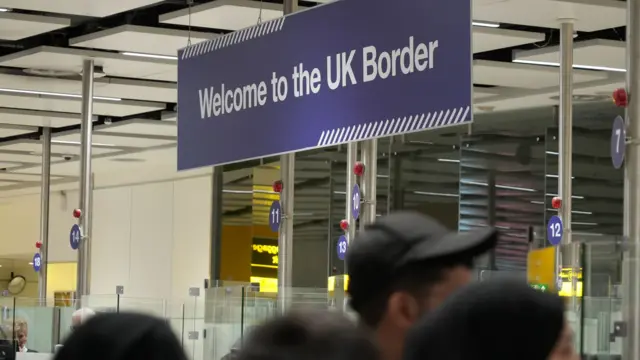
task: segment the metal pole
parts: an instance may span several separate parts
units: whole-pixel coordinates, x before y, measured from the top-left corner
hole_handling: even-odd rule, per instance
[[[209,269],[210,287],[217,287],[218,281],[220,280],[221,258],[222,223],[223,209],[223,187],[224,185],[223,170],[222,166],[213,167],[212,182],[211,213],[210,246],[210,263]]]
[[[573,67],[573,41],[574,31],[572,22],[563,22],[561,25],[561,37],[560,46],[561,50],[560,83],[560,108],[559,131],[559,175],[558,179],[559,187],[559,196],[562,200],[562,205],[559,211],[563,224],[564,230],[563,237],[563,244],[568,244],[572,243],[571,234],[572,188],[572,121]]]
[[[283,182],[283,189],[281,194],[282,212],[282,218],[279,235],[278,245],[279,249],[278,258],[278,302],[279,310],[282,314],[287,310],[289,301],[291,296],[290,289],[292,280],[293,230],[294,215],[295,153],[285,155],[281,156],[280,164],[281,166],[281,178]]]
[[[41,137],[42,145],[42,159],[41,182],[40,239],[41,245],[40,251],[41,259],[41,267],[38,275],[39,279],[38,286],[39,299],[42,306],[46,305],[47,287],[48,244],[49,237],[50,181],[51,157],[51,128],[45,126]]]
[[[282,219],[279,232],[278,245],[278,309],[281,314],[286,312],[290,298],[290,289],[292,281],[293,229],[294,217],[294,198],[295,176],[295,152],[280,156],[281,175],[281,179],[283,183],[283,189],[281,194],[282,214]],[[298,0],[285,0],[283,6],[284,16],[296,11],[298,7]]]
[[[360,229],[363,229],[366,225],[374,222],[376,218],[377,174],[377,139],[372,139],[363,141],[361,150],[363,162],[365,169],[363,176],[362,189],[363,204],[360,222]]]
[[[80,219],[80,225],[83,235],[78,248],[78,262],[77,285],[76,296],[80,299],[85,295],[89,295],[89,275],[90,247],[89,243],[91,234],[91,217],[92,207],[91,202],[92,180],[91,160],[92,154],[92,129],[93,107],[94,71],[94,61],[86,58],[83,62],[82,82],[81,133],[81,155],[80,164],[81,166],[79,208],[82,213]],[[76,303],[81,306],[80,302]]]
[[[629,104],[626,113],[627,138],[631,140],[625,154],[625,191],[624,232],[625,240],[629,242],[629,247],[624,259],[623,285],[623,308],[628,331],[624,339],[623,360],[640,360],[640,343],[638,326],[640,326],[640,282],[638,260],[638,254],[640,243],[640,222],[638,218],[640,214],[640,173],[640,149],[637,142],[640,138],[640,81],[638,77],[640,72],[640,5],[637,0],[627,0],[627,24],[626,29],[627,63],[626,84],[629,95]]]
[[[345,197],[346,195],[345,208],[345,218],[349,225],[347,232],[347,241],[349,245],[355,236],[355,220],[352,214],[351,207],[353,196],[353,188],[356,183],[356,175],[352,172],[357,161],[358,143],[356,142],[347,143],[347,155],[346,188]],[[345,264],[345,274],[348,273],[348,264]]]
[[[335,183],[334,180],[334,165],[333,160],[329,160],[329,178],[328,191],[329,189],[328,198],[328,210],[327,237],[327,277],[334,275],[332,270],[334,266],[334,255],[333,247],[334,239],[334,229],[335,223],[333,222],[334,200]]]

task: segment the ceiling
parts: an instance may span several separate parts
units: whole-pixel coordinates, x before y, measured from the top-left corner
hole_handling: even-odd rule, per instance
[[[79,123],[82,59],[93,58],[106,74],[95,81],[93,169],[97,176],[144,168],[175,168],[177,80],[177,49],[282,16],[282,3],[277,1],[231,0],[104,0],[0,0],[0,194],[40,185],[40,135],[44,126],[53,128],[52,183],[75,182],[79,174]],[[473,218],[487,218],[476,208],[484,186],[475,184],[490,171],[498,171],[497,183],[527,185],[539,191],[553,184],[553,179],[545,176],[557,160],[541,149],[556,146],[549,141],[547,126],[554,126],[553,106],[558,104],[559,18],[569,14],[576,19],[574,90],[578,108],[591,108],[593,102],[606,117],[597,120],[587,111],[575,142],[580,157],[574,162],[576,177],[575,190],[602,197],[584,208],[610,209],[606,218],[591,221],[608,225],[602,232],[611,234],[621,219],[616,205],[622,196],[609,186],[619,180],[602,158],[607,156],[600,142],[593,142],[592,136],[604,138],[613,109],[603,103],[615,88],[624,86],[624,27],[626,20],[625,1],[610,0],[473,0],[474,97],[476,122],[471,129],[482,137],[466,138],[467,127],[435,131],[380,141],[379,201],[382,209],[388,192],[389,158],[403,157],[404,186],[411,195],[404,197],[404,206],[415,206],[431,196],[420,193],[456,193],[459,173],[472,179],[463,184],[461,214],[469,217],[469,227],[481,224]],[[335,219],[318,210],[327,204],[329,163],[333,167],[334,209],[345,209],[340,194],[344,189],[345,149],[331,148],[300,155],[296,177],[302,184],[296,205],[304,215],[310,225],[297,231],[301,237],[320,238],[327,235],[327,218],[335,224],[343,211],[336,211]],[[517,224],[545,214],[530,202],[543,200],[529,196],[512,204],[497,202],[497,225],[509,228],[514,208],[526,204]],[[252,203],[253,194],[228,193],[238,198],[225,204],[228,221],[266,220],[259,209],[246,210]],[[254,185],[253,171],[236,164],[228,167],[228,189]],[[531,142],[530,161],[525,167],[513,156],[523,142]],[[521,257],[522,245],[512,253],[504,252],[506,262]],[[305,9],[327,0],[300,2]],[[500,199],[518,198],[517,193],[501,194]],[[458,201],[457,197],[439,196],[439,201]]]

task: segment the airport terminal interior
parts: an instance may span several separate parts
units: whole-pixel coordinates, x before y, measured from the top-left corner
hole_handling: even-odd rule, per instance
[[[280,152],[178,171],[180,134],[179,81],[183,74],[178,51],[246,36],[255,27],[282,26],[283,0],[0,0],[0,281],[2,321],[25,320],[29,325],[28,347],[48,354],[70,333],[71,315],[78,304],[101,312],[136,311],[167,318],[191,360],[223,359],[248,329],[277,314],[280,262],[286,260],[291,272],[287,290],[291,306],[345,309],[347,279],[341,237],[359,227],[350,209],[354,183],[366,178],[353,172],[373,147],[363,171],[376,191],[365,211],[375,211],[375,218],[400,210],[413,210],[432,216],[451,230],[463,232],[489,226],[499,229],[498,247],[476,263],[475,278],[517,277],[544,291],[557,291],[574,305],[568,313],[582,354],[593,359],[618,359],[623,351],[622,339],[613,331],[623,320],[625,254],[630,250],[624,236],[625,168],[612,165],[612,127],[617,116],[625,117],[625,108],[611,101],[614,90],[625,89],[627,2],[615,0],[472,0],[472,122],[393,134],[362,142],[300,148],[284,164]],[[562,125],[567,103],[573,109],[571,191],[569,198],[571,244],[550,243],[548,227],[557,216],[562,180]],[[278,227],[273,228],[273,203],[286,204],[280,185],[293,193],[293,230],[286,256],[281,256]],[[570,22],[573,73],[571,92],[561,90],[561,27]],[[92,121],[90,173],[84,173],[86,148],[80,124]],[[336,6],[328,0],[299,1],[298,9],[313,14],[317,7]],[[80,250],[74,245],[73,234],[75,224],[85,224],[87,241]],[[243,131],[223,135],[240,146],[251,147]],[[257,134],[271,134],[269,117],[250,127]],[[301,126],[279,129],[283,143],[295,138]],[[294,186],[292,191],[282,174],[294,163]],[[306,49],[289,49],[284,59],[302,57]],[[87,113],[86,86],[93,85],[92,109]],[[421,102],[438,104],[437,91],[431,90]],[[216,76],[227,69],[208,67],[201,76]],[[241,62],[256,68],[263,66],[258,56]],[[85,294],[78,294],[79,280],[86,286]],[[571,252],[576,264],[562,257]],[[303,124],[305,115],[295,114]],[[85,70],[92,69],[90,82]]]

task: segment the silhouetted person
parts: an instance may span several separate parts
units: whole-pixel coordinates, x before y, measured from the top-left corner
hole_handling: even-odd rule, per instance
[[[378,350],[368,333],[363,329],[358,327],[342,314],[333,312],[319,311],[298,311],[285,316],[273,319],[260,326],[256,327],[246,338],[237,354],[236,360],[379,360]]]
[[[497,231],[491,227],[465,233],[452,232],[430,217],[414,212],[399,212],[379,218],[360,232],[350,244],[346,261],[348,266],[350,305],[360,316],[361,322],[372,330],[385,360],[401,360],[406,333],[422,315],[436,308],[452,293],[472,280],[472,267],[474,258],[494,248],[497,241]]]
[[[146,315],[129,313],[119,313],[117,314],[100,314],[93,317],[84,323],[72,333],[55,355],[55,360],[139,360],[143,359],[156,360],[188,360],[178,340],[169,326],[164,320]]]

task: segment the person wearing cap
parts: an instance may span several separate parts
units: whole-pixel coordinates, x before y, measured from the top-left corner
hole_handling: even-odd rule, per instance
[[[358,314],[362,324],[372,329],[384,360],[401,360],[407,332],[419,318],[437,307],[454,292],[471,281],[473,259],[495,247],[497,240],[497,230],[488,227],[473,232],[459,233],[450,231],[432,218],[416,212],[399,212],[379,218],[360,232],[351,243],[346,258],[349,286],[350,306]]]

